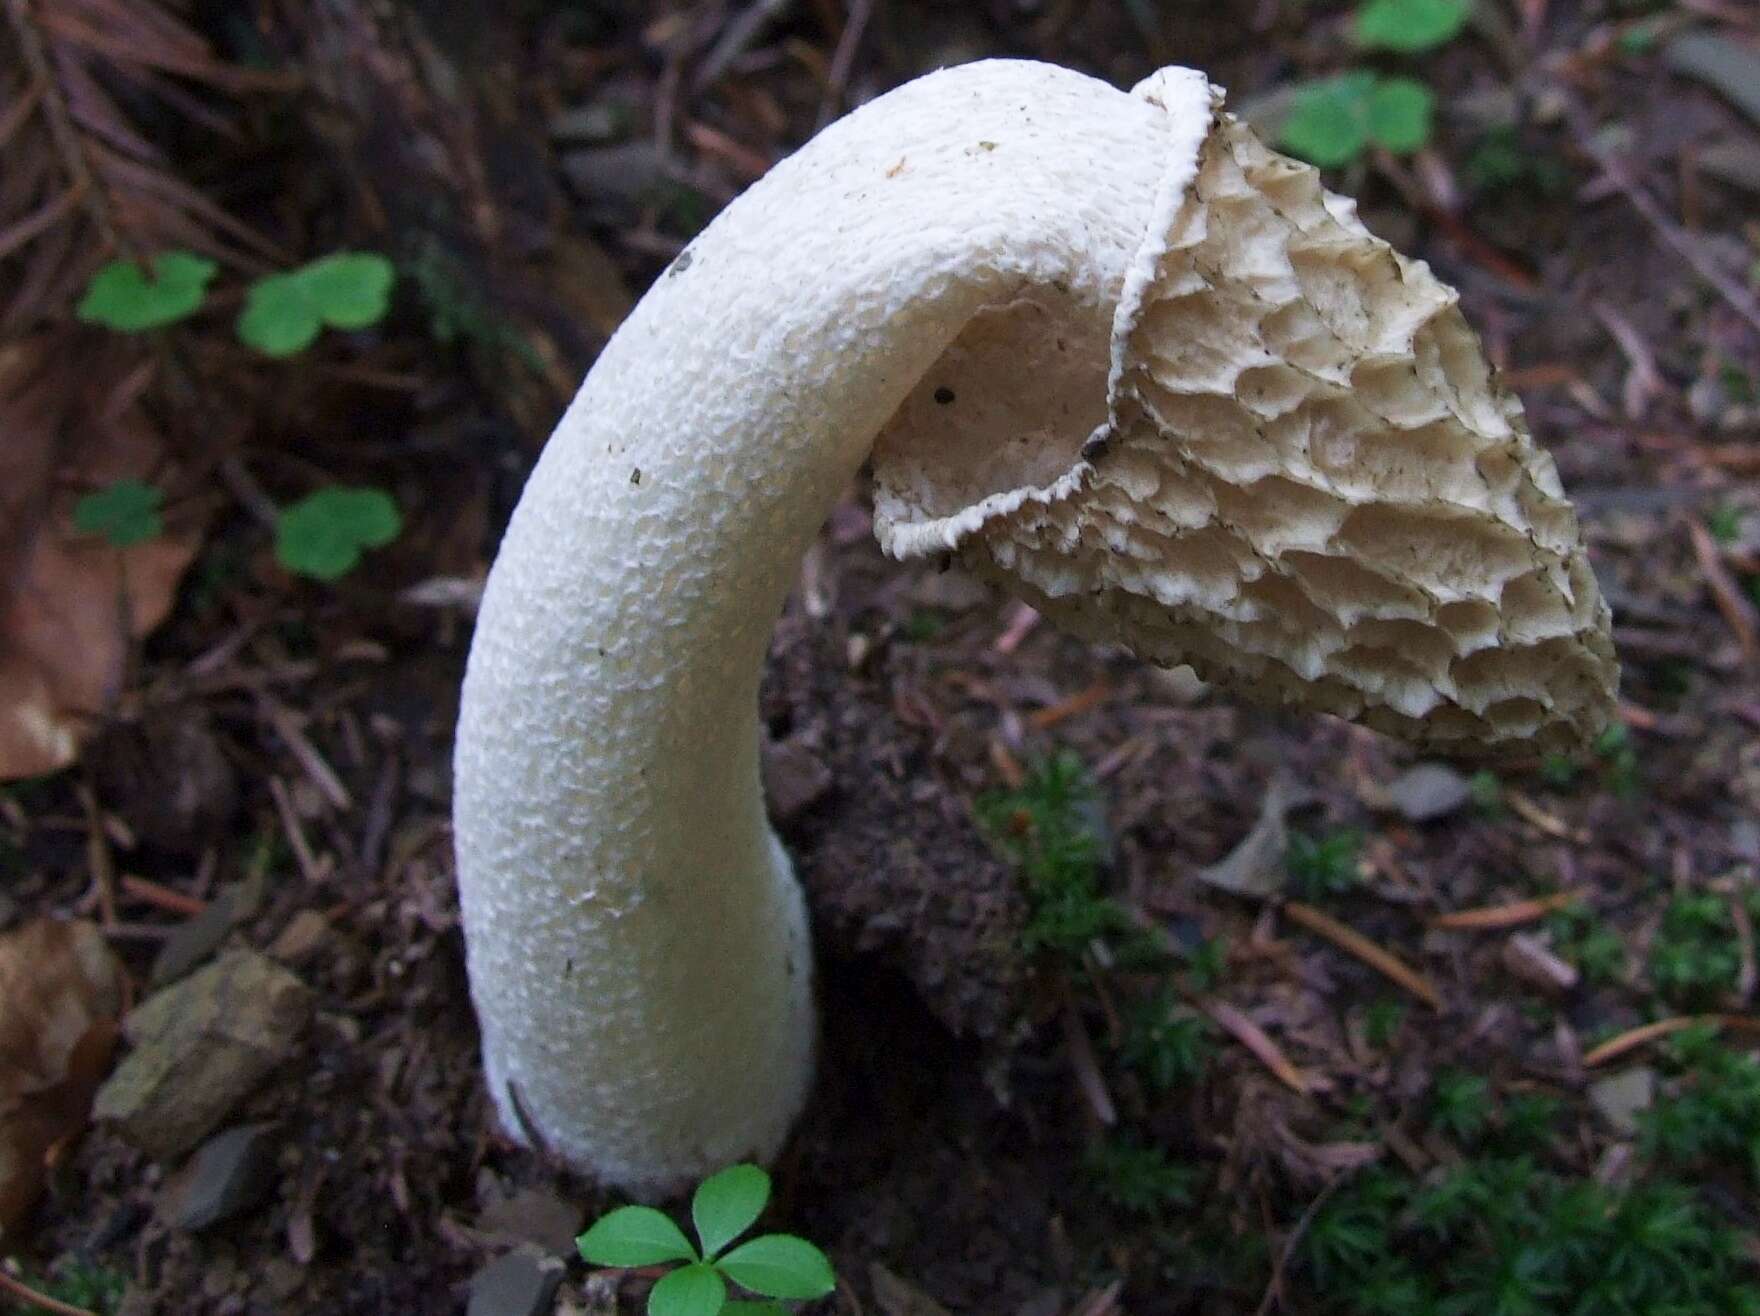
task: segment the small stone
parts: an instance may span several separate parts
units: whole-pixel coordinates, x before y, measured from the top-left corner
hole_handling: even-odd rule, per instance
[[[466,1316],[548,1316],[564,1274],[564,1262],[535,1248],[522,1247],[506,1254],[479,1270],[471,1279]]]
[[[1467,779],[1446,765],[1435,763],[1420,763],[1400,774],[1387,788],[1388,798],[1393,808],[1408,821],[1421,823],[1437,820],[1456,813],[1468,803],[1471,797],[1471,788]]]
[[[237,1127],[210,1138],[161,1192],[158,1205],[158,1217],[170,1227],[194,1231],[245,1212],[262,1201],[274,1184],[273,1123],[260,1123]]]
[[[312,995],[299,979],[264,955],[239,950],[148,998],[127,1017],[122,1030],[134,1047],[97,1093],[93,1118],[114,1124],[123,1137],[157,1159],[170,1160],[190,1150],[218,1126],[273,1068],[291,1055],[311,1015]]]
[[[329,921],[319,912],[308,908],[297,912],[269,947],[268,953],[272,958],[291,965],[298,965],[311,958],[327,939],[330,931]]]
[[[1637,1114],[1653,1105],[1656,1089],[1656,1075],[1653,1069],[1639,1066],[1601,1079],[1590,1085],[1587,1091],[1588,1100],[1612,1129],[1624,1136],[1635,1135],[1638,1129]]]
[[[584,1211],[577,1205],[541,1189],[520,1189],[505,1199],[493,1201],[479,1214],[478,1228],[509,1243],[528,1243],[560,1258],[574,1254],[576,1238],[584,1226]]]
[[[787,740],[767,742],[762,749],[762,776],[771,816],[776,822],[786,822],[797,816],[826,795],[832,786],[832,774],[821,758],[796,737]]]
[[[1578,970],[1551,950],[1546,944],[1531,934],[1515,933],[1505,943],[1502,954],[1503,966],[1513,976],[1527,984],[1552,993],[1564,993],[1574,988],[1579,980]]]

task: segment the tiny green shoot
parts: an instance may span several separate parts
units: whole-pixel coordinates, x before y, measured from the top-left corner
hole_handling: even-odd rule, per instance
[[[217,271],[216,263],[188,252],[170,251],[153,256],[148,271],[129,260],[113,260],[97,270],[74,314],[82,322],[100,325],[119,332],[135,333],[172,324],[195,313],[201,305],[207,285]]]
[[[278,562],[291,572],[327,581],[337,580],[358,565],[365,550],[390,544],[402,530],[402,518],[396,503],[383,489],[334,486],[320,489],[280,511],[277,519],[275,549]]]
[[[792,1234],[766,1234],[729,1247],[757,1221],[771,1195],[770,1176],[757,1165],[739,1164],[712,1175],[697,1188],[690,1208],[697,1241],[694,1245],[666,1214],[647,1206],[621,1206],[602,1217],[576,1240],[581,1257],[593,1265],[624,1268],[674,1265],[649,1291],[647,1316],[782,1316],[780,1301],[821,1298],[836,1289],[836,1278],[829,1261],[818,1247]],[[729,1300],[729,1283],[766,1301]]]
[[[340,252],[321,258],[295,270],[258,279],[248,288],[246,304],[237,321],[239,339],[266,355],[282,358],[308,348],[325,326],[343,330],[359,330],[378,322],[386,313],[395,276],[391,262],[375,253]]]
[[[1447,43],[1462,31],[1471,13],[1473,0],[1370,0],[1356,11],[1354,18],[1355,37],[1363,48],[1387,50],[1405,54],[1421,53]]]
[[[80,498],[73,509],[73,525],[83,534],[101,536],[113,547],[126,549],[160,536],[163,529],[161,510],[163,495],[158,488],[135,479],[121,479]]]

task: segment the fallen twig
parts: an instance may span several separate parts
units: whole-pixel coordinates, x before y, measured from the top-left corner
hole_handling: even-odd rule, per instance
[[[1085,689],[1046,707],[1036,710],[1025,719],[1033,729],[1043,731],[1067,719],[1087,712],[1100,705],[1111,692],[1111,686],[1102,678]]]
[[[1695,518],[1688,523],[1689,534],[1696,559],[1716,607],[1735,636],[1745,659],[1752,661],[1760,652],[1760,624],[1753,604],[1748,601],[1725,565],[1717,545],[1703,524]]]
[[[1286,1239],[1273,1264],[1273,1270],[1264,1295],[1254,1316],[1266,1316],[1277,1306],[1282,1305],[1281,1293],[1283,1277],[1294,1252],[1322,1207],[1356,1173],[1356,1169],[1346,1169],[1335,1175],[1310,1202]]]
[[[1098,1121],[1104,1126],[1110,1127],[1117,1123],[1117,1112],[1099,1067],[1091,1042],[1073,999],[1068,993],[1066,987],[1061,1022],[1070,1059],[1080,1090]]]
[[[1505,904],[1452,911],[1435,916],[1430,921],[1431,927],[1449,930],[1492,930],[1509,928],[1531,922],[1577,902],[1584,894],[1581,888],[1556,892],[1547,896],[1525,899]]]
[[[1598,1045],[1585,1054],[1582,1062],[1585,1068],[1593,1068],[1661,1038],[1698,1026],[1760,1032],[1760,1018],[1740,1015],[1700,1015],[1696,1016],[1676,1016],[1642,1025],[1626,1031]]]
[[[139,876],[124,874],[119,881],[123,892],[144,903],[168,912],[190,917],[197,916],[206,910],[207,902]]]
[[[39,1292],[7,1274],[4,1270],[0,1268],[0,1290],[21,1301],[62,1316],[98,1316],[92,1310],[71,1305]]]
[[[1226,1002],[1214,999],[1206,999],[1199,1002],[1201,1008],[1220,1026],[1244,1046],[1278,1079],[1298,1094],[1305,1095],[1315,1087],[1314,1079],[1292,1063],[1268,1034],[1242,1012]]]
[[[1366,963],[1438,1012],[1444,1008],[1440,992],[1427,978],[1394,955],[1342,923],[1314,907],[1298,902],[1291,902],[1282,908],[1295,921]]]

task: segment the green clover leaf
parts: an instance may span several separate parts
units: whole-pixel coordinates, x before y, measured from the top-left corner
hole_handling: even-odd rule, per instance
[[[1300,86],[1279,133],[1279,143],[1296,155],[1320,167],[1337,167],[1353,161],[1368,143],[1367,102],[1376,81],[1374,73],[1355,71]]]
[[[164,530],[160,509],[164,495],[159,489],[135,479],[122,479],[83,497],[76,503],[73,512],[74,526],[84,534],[102,535],[113,547],[127,548],[157,537]]]
[[[718,1316],[726,1303],[726,1284],[721,1274],[711,1266],[698,1262],[676,1269],[661,1278],[650,1292],[647,1306],[648,1316]]]
[[[1432,92],[1420,82],[1404,78],[1386,78],[1376,83],[1368,98],[1366,108],[1368,134],[1375,143],[1396,154],[1408,154],[1423,147],[1430,139],[1434,100]]]
[[[96,272],[74,314],[81,322],[99,324],[120,332],[138,332],[167,325],[188,317],[201,306],[206,286],[218,269],[214,262],[187,252],[172,251],[153,256],[150,274],[129,260],[110,261]]]
[[[275,548],[278,561],[289,571],[327,581],[340,578],[358,565],[364,549],[383,546],[393,541],[402,530],[402,517],[394,500],[383,489],[335,487],[320,489],[281,511],[277,519]]]
[[[293,355],[311,344],[324,326],[345,330],[361,329],[379,321],[385,315],[395,275],[390,261],[374,253],[335,253],[295,270],[259,279],[248,288],[246,305],[237,322],[237,333],[244,342],[269,356],[282,357]]]
[[[1472,0],[1371,0],[1356,13],[1355,30],[1358,43],[1367,49],[1382,49],[1415,54],[1442,45],[1456,36],[1466,24],[1472,10]]]
[[[742,1164],[732,1166],[710,1177],[699,1186],[692,1200],[692,1215],[704,1257],[711,1258],[755,1222],[769,1198],[771,1187],[769,1175],[755,1164]]]
[[[610,1212],[577,1238],[577,1247],[583,1259],[595,1265],[622,1267],[644,1266],[679,1260],[695,1263],[698,1259],[696,1251],[673,1221],[658,1210],[643,1206],[626,1206]]]
[[[717,1261],[718,1269],[744,1288],[767,1298],[808,1299],[824,1296],[836,1287],[835,1275],[824,1253],[807,1241],[793,1235],[773,1234],[759,1237],[737,1247]]]
[[[1381,78],[1368,70],[1356,70],[1298,88],[1290,112],[1282,124],[1279,141],[1286,149],[1320,167],[1334,167],[1350,163],[1371,143],[1402,155],[1424,147],[1430,138],[1435,96],[1421,83],[1409,78]]]

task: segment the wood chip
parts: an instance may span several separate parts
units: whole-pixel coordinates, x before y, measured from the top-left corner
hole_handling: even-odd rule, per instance
[[[1295,921],[1366,963],[1438,1012],[1444,1008],[1440,991],[1423,975],[1383,948],[1316,908],[1299,902],[1291,902],[1283,907],[1285,913]]]
[[[1117,1112],[1099,1067],[1091,1042],[1072,996],[1065,1000],[1061,1021],[1069,1057],[1081,1092],[1100,1124],[1109,1128],[1117,1123]]]
[[[1661,1038],[1698,1026],[1706,1026],[1760,1033],[1760,1017],[1737,1015],[1701,1015],[1697,1016],[1677,1016],[1652,1022],[1626,1031],[1598,1045],[1585,1054],[1582,1062],[1585,1068],[1596,1067]]]
[[[1325,1085],[1293,1064],[1274,1041],[1255,1023],[1238,1009],[1224,1001],[1210,999],[1200,1002],[1201,1008],[1220,1026],[1244,1046],[1280,1081],[1297,1093],[1304,1095]]]
[[[1502,799],[1518,816],[1548,835],[1579,844],[1585,844],[1589,839],[1587,833],[1573,830],[1562,820],[1546,811],[1529,798],[1517,791],[1505,788]]]
[[[1027,719],[1029,725],[1036,730],[1043,731],[1067,719],[1090,711],[1102,703],[1112,690],[1109,683],[1102,679],[1080,692],[1034,712]]]
[[[199,915],[207,909],[207,902],[198,898],[134,875],[124,875],[120,880],[121,889],[126,894],[142,902],[163,910],[189,917]]]
[[[1440,914],[1429,920],[1430,927],[1448,930],[1495,930],[1518,926],[1535,921],[1579,901],[1585,893],[1580,887],[1540,897],[1525,899],[1501,905],[1471,908]]]
[[[1578,970],[1554,952],[1538,938],[1528,933],[1514,933],[1505,944],[1501,955],[1504,967],[1515,978],[1548,993],[1564,993],[1575,987],[1579,980]]]
[[[1717,545],[1704,525],[1696,519],[1688,523],[1689,534],[1701,573],[1719,612],[1736,638],[1745,660],[1752,662],[1760,654],[1760,622],[1754,606],[1746,597],[1724,563]]]

